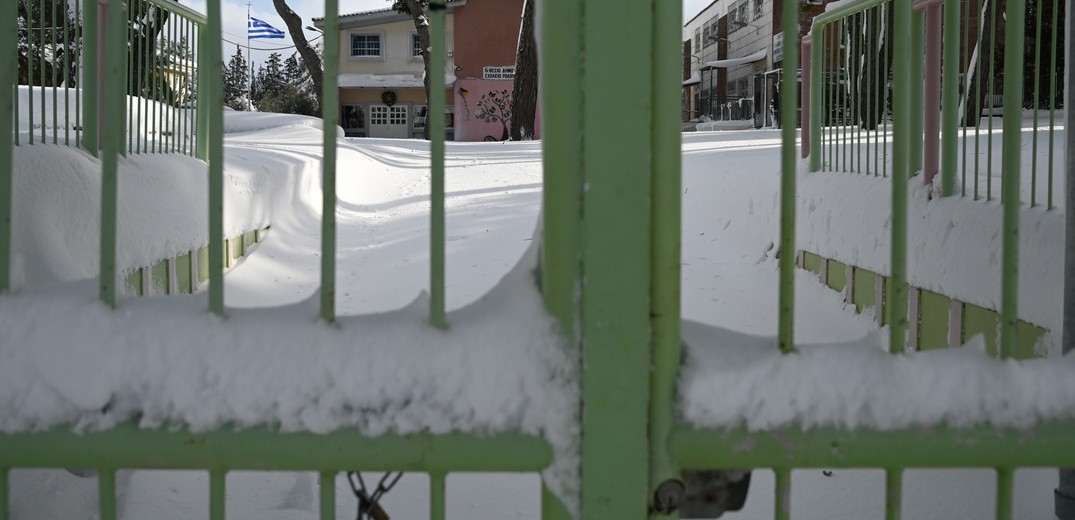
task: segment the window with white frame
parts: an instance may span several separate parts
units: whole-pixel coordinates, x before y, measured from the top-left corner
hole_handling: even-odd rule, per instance
[[[412,33],[412,51],[411,56],[414,58],[422,58],[422,48],[420,38],[417,33]]]
[[[351,57],[382,57],[381,35],[375,33],[351,33]]]
[[[509,80],[514,78],[515,72],[515,65],[511,66],[487,66],[483,68],[483,79],[492,80]]]
[[[754,0],[754,19],[757,19],[761,17],[763,12],[763,0]]]

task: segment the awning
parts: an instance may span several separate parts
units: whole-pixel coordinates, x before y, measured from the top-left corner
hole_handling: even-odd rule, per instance
[[[339,74],[338,79],[338,87],[343,88],[424,88],[423,77],[410,74]],[[445,86],[452,86],[456,80],[455,74],[445,74]]]
[[[700,73],[696,73],[688,79],[684,81],[682,85],[685,87],[701,83],[701,78]]]
[[[751,63],[765,59],[768,55],[767,49],[762,49],[747,56],[720,60],[709,61],[704,63],[704,66],[710,68],[726,68]]]

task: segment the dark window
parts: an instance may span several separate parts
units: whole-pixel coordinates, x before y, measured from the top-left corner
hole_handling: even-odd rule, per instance
[[[351,34],[351,57],[381,57],[381,46],[380,35],[376,34]]]

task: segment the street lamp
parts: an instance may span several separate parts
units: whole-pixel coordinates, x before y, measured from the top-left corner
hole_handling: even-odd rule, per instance
[[[306,30],[315,31],[324,34],[324,31],[315,27],[309,25],[305,27]]]

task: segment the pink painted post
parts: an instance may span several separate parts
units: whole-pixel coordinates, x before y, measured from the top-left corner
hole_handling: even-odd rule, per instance
[[[800,128],[801,154],[801,158],[805,159],[809,156],[810,150],[810,81],[811,59],[811,41],[809,37],[804,37],[800,46],[801,52],[800,62],[801,64],[802,78],[800,92],[801,122]],[[794,73],[794,71],[785,71],[785,73]]]
[[[942,3],[929,3],[925,10],[925,38],[924,105],[924,145],[923,180],[926,185],[931,185],[939,170],[940,115],[942,36]]]

